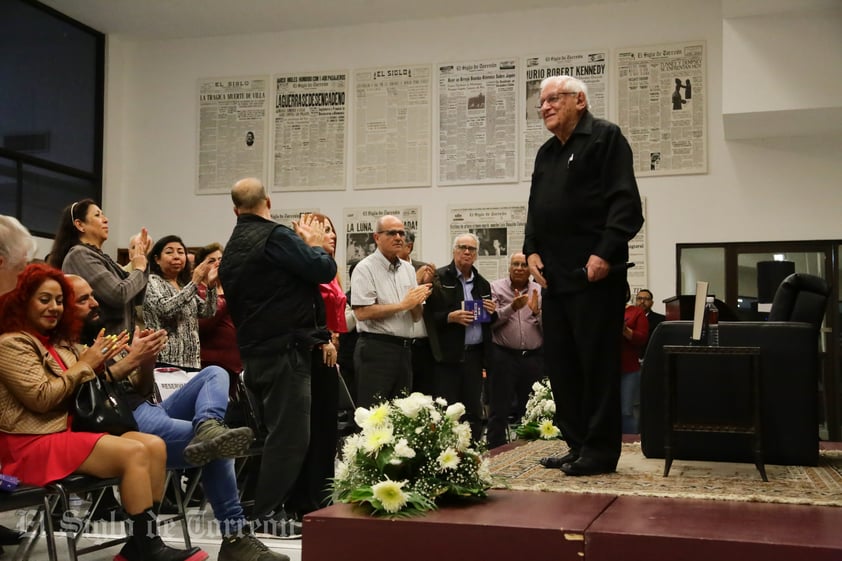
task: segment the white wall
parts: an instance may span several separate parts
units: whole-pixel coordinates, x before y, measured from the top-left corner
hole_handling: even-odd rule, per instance
[[[185,40],[137,41],[110,36],[108,49],[105,188],[103,205],[112,222],[110,249],[125,245],[131,233],[146,225],[154,237],[177,232],[191,245],[227,240],[234,222],[228,195],[194,196],[196,165],[196,82],[198,78],[318,70],[351,69],[395,63],[431,63],[535,54],[599,47],[609,48],[697,40],[706,40],[708,61],[709,173],[704,175],[645,178],[639,181],[641,194],[646,197],[649,282],[658,302],[674,293],[676,242],[786,240],[842,237],[841,136],[726,142],[722,133],[722,15],[718,2],[703,0],[680,3],[656,0],[611,5],[544,10],[298,32]],[[273,194],[274,207],[316,207],[339,221],[343,207],[389,204],[422,204],[423,258],[439,265],[449,261],[446,218],[447,204],[526,201],[529,183],[503,185],[418,188],[390,190]],[[782,69],[780,87],[811,89],[811,84],[799,84],[792,69]],[[614,83],[611,98],[616,99]]]

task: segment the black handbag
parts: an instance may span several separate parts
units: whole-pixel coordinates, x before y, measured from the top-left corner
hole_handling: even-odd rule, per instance
[[[83,383],[77,388],[73,403],[72,424],[72,430],[79,432],[102,432],[114,435],[121,435],[127,431],[138,431],[138,426],[134,418],[132,409],[125,398],[124,391],[120,382],[110,382],[103,374]]]

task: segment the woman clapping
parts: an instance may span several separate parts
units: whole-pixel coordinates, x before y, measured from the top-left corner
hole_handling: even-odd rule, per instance
[[[122,561],[201,561],[209,557],[201,549],[179,550],[165,546],[158,535],[153,505],[163,494],[166,452],[163,441],[155,436],[131,431],[118,437],[109,434],[72,431],[69,403],[79,385],[95,376],[95,372],[126,347],[128,336],[106,337],[102,331],[89,348],[79,347],[71,343],[78,337],[79,323],[71,312],[75,299],[71,287],[60,271],[43,264],[31,264],[20,274],[16,289],[0,297],[0,381],[0,461],[4,473],[18,477],[25,483],[42,486],[77,472],[102,478],[119,477],[122,502],[132,524],[132,535],[115,559]]]

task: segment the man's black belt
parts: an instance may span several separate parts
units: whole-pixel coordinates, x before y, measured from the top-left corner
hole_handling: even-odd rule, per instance
[[[494,347],[508,354],[515,356],[522,357],[526,357],[541,354],[543,351],[542,347],[534,349],[514,349],[502,346],[495,343]]]
[[[358,335],[362,338],[365,338],[397,345],[404,347],[411,347],[415,339],[400,337],[386,334],[365,332],[362,332]]]
[[[483,348],[483,344],[481,343],[479,344],[473,344],[465,345],[464,348],[465,351],[475,351],[482,350]]]

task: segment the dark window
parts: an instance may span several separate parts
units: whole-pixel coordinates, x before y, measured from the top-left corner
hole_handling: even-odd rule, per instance
[[[32,0],[3,0],[0,4],[0,105],[0,213],[16,216],[35,234],[52,238],[62,208],[70,202],[86,197],[101,200],[104,58],[104,35]]]

